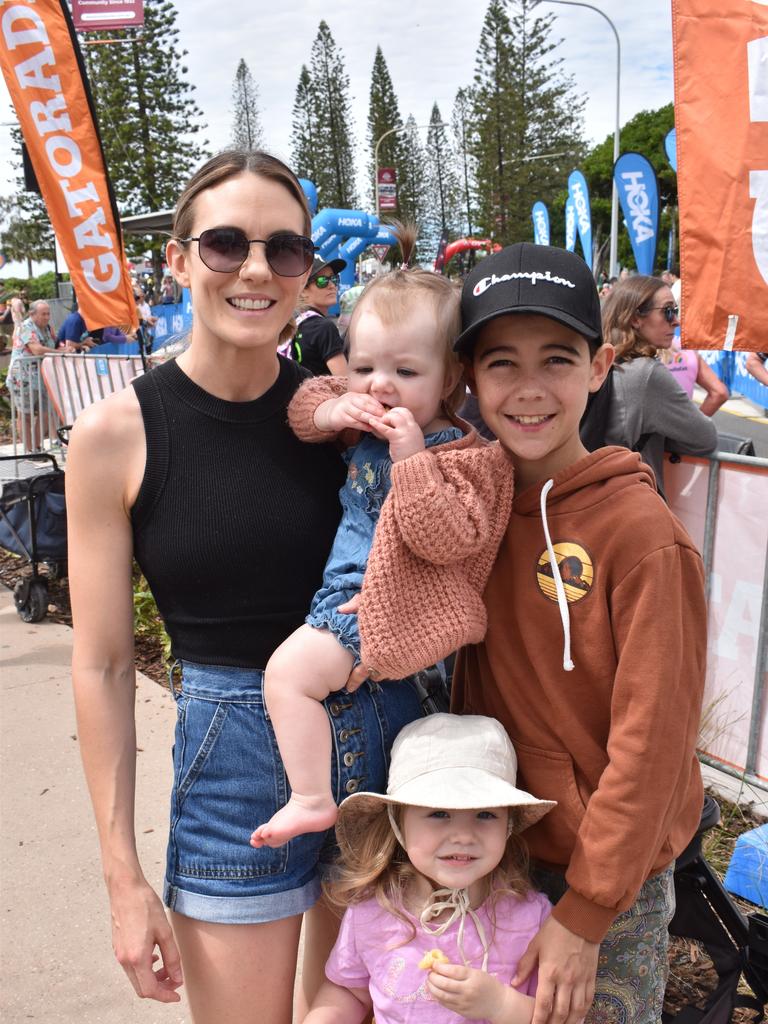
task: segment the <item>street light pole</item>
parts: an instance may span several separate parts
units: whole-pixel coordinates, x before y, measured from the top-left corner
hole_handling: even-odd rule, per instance
[[[438,122],[428,124],[416,125],[408,125],[392,128],[382,134],[376,142],[374,153],[375,175],[375,196],[376,214],[377,220],[380,219],[379,173],[379,147],[382,141],[391,134],[396,133],[409,132],[412,128],[421,129],[427,129],[433,127],[451,127],[446,123]]]
[[[570,6],[578,6],[590,9],[601,15],[609,24],[615,37],[617,49],[616,72],[616,105],[614,139],[614,166],[619,157],[620,151],[620,76],[621,56],[620,39],[615,24],[600,8],[580,0],[546,0],[546,2]],[[610,253],[609,261],[610,269],[610,276],[618,276],[618,259],[617,255],[618,239],[618,193],[615,181],[612,174],[612,195],[611,218]]]

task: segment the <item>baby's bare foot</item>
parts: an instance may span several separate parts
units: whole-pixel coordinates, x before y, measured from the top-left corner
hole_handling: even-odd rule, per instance
[[[293,793],[288,803],[282,808],[267,822],[256,829],[250,839],[250,845],[257,848],[264,846],[279,847],[295,837],[307,833],[324,831],[334,825],[337,819],[338,811],[337,806],[330,797],[306,797]]]

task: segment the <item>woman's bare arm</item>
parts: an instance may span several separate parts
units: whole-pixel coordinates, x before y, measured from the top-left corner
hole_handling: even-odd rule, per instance
[[[140,413],[133,389],[128,389],[87,409],[78,419],[70,439],[66,479],[69,543],[69,574],[74,628],[73,683],[82,758],[98,829],[104,875],[111,903],[114,950],[138,995],[172,1003],[181,998],[175,990],[181,983],[179,956],[162,904],[144,877],[137,856],[134,831],[134,805],[136,746],[134,713],[135,673],[133,656],[132,545],[130,511],[144,471],[145,443]],[[162,964],[153,971],[153,953],[158,946]]]
[[[704,415],[711,416],[727,401],[730,396],[728,388],[706,362],[698,355],[698,372],[696,380],[696,384],[706,392],[706,396],[699,409]]]

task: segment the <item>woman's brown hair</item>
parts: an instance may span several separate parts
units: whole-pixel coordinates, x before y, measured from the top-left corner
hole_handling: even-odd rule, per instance
[[[643,275],[635,275],[616,283],[603,301],[602,307],[603,341],[613,346],[616,352],[616,364],[627,362],[639,357],[656,357],[657,349],[644,339],[632,322],[638,315],[642,315],[648,311],[654,297],[659,290],[666,287],[665,283],[659,278]]]

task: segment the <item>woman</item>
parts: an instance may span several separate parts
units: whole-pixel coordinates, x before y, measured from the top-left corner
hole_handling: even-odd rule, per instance
[[[301,297],[302,310],[296,318],[297,329],[291,347],[293,357],[314,375],[345,375],[347,371],[347,362],[344,352],[344,342],[334,322],[326,314],[337,302],[337,274],[346,267],[346,261],[339,259],[327,261],[315,256],[310,275]]]
[[[709,417],[702,414],[656,357],[658,351],[671,348],[678,323],[678,310],[669,287],[656,277],[637,275],[619,281],[604,301],[602,309],[603,338],[616,349],[613,379],[613,396],[605,434],[605,445],[620,445],[639,451],[642,458],[654,471],[659,489],[663,494],[663,454],[666,448],[682,454],[709,455],[717,446],[717,430]]]
[[[14,337],[7,380],[17,414],[17,433],[25,450],[29,452],[41,449],[53,426],[50,422],[51,408],[40,374],[40,359],[56,350],[57,342],[50,324],[51,312],[49,304],[44,300],[35,300],[30,307],[30,315],[20,323]],[[63,350],[70,352],[75,351],[74,346],[66,343]]]
[[[319,863],[330,842],[323,834],[300,836],[284,849],[252,849],[248,842],[253,822],[267,819],[285,799],[286,781],[262,702],[262,669],[275,647],[304,620],[338,524],[343,465],[334,447],[299,443],[286,424],[286,406],[305,374],[295,362],[277,357],[277,345],[294,331],[290,319],[312,263],[309,214],[301,186],[285,165],[264,153],[228,151],[212,159],[191,179],[177,206],[167,260],[177,282],[190,289],[195,313],[189,349],[81,414],[71,436],[67,476],[70,576],[74,624],[73,677],[83,760],[95,812],[112,915],[114,949],[138,994],[162,1002],[178,1002],[178,986],[185,985],[195,1024],[289,1024],[301,917],[319,895]],[[134,556],[150,583],[180,663],[175,690],[178,707],[170,833],[164,896],[173,929],[136,856],[133,819],[135,761],[132,566]],[[388,745],[401,726],[422,713],[415,687],[408,682],[338,694],[327,705],[335,737],[334,785],[339,798],[360,787],[384,789]],[[332,933],[306,944],[316,959],[305,972],[310,985],[319,984]],[[354,733],[366,756],[345,759],[345,742]]]

